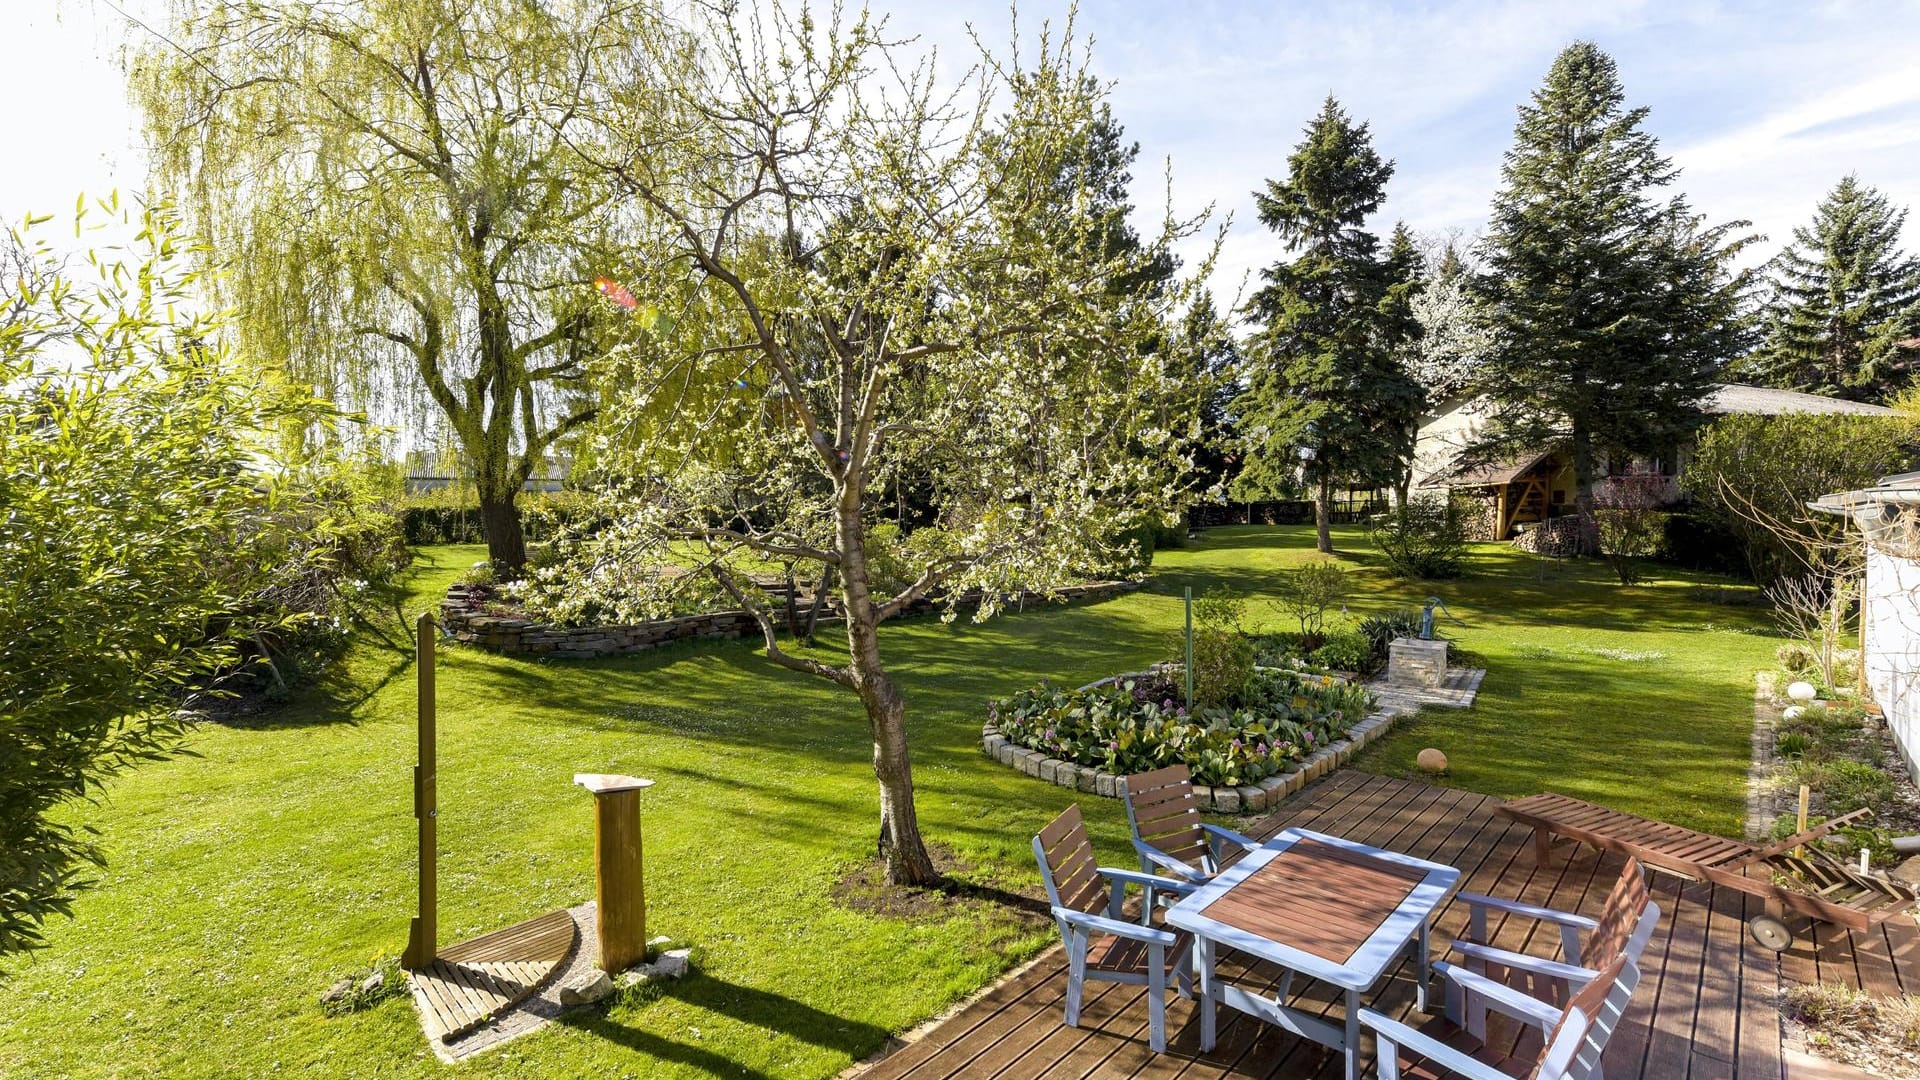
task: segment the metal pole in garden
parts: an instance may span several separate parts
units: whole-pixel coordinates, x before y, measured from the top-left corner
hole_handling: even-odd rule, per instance
[[[1193,710],[1194,703],[1193,678],[1193,637],[1192,588],[1188,586],[1184,588],[1185,624],[1184,640],[1185,644],[1184,664],[1186,705],[1189,711]]]

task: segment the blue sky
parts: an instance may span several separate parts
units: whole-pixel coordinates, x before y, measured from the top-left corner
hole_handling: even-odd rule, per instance
[[[1078,26],[1094,38],[1095,69],[1113,82],[1114,110],[1142,149],[1135,194],[1150,215],[1158,210],[1162,161],[1172,158],[1176,209],[1188,213],[1212,201],[1236,219],[1214,284],[1229,296],[1244,273],[1277,258],[1278,246],[1253,217],[1250,193],[1265,177],[1280,175],[1302,125],[1328,92],[1372,125],[1379,149],[1398,163],[1380,228],[1401,217],[1422,231],[1474,230],[1481,226],[1519,103],[1537,86],[1557,50],[1578,37],[1594,40],[1618,60],[1631,102],[1652,108],[1648,125],[1684,171],[1678,184],[1713,221],[1747,217],[1770,238],[1758,255],[1771,254],[1840,175],[1853,170],[1904,206],[1920,203],[1920,6],[1908,3],[1334,3],[1084,0]],[[0,99],[13,103],[0,121],[0,218],[70,206],[77,190],[139,189],[145,171],[112,57],[122,38],[118,16],[98,0],[0,0]],[[896,35],[917,37],[954,65],[969,57],[968,23],[993,45],[1009,37],[1009,8],[998,0],[903,1],[882,6]],[[1065,3],[1034,3],[1021,9],[1023,29],[1064,17]],[[1910,247],[1920,236],[1918,220],[1907,228]]]
[[[1172,157],[1176,207],[1189,211],[1212,201],[1235,217],[1215,286],[1229,295],[1243,272],[1278,258],[1279,247],[1256,221],[1250,193],[1265,177],[1281,175],[1301,127],[1328,92],[1371,125],[1378,148],[1398,165],[1380,225],[1383,233],[1397,217],[1425,232],[1481,228],[1519,105],[1539,84],[1557,51],[1575,39],[1592,39],[1616,58],[1631,102],[1652,108],[1647,125],[1684,170],[1678,184],[1712,220],[1749,219],[1770,238],[1758,254],[1770,255],[1809,214],[1820,195],[1850,169],[1904,206],[1920,202],[1920,3],[1601,3],[1248,3],[1087,0],[1079,10],[1079,28],[1093,36],[1095,68],[1112,82],[1115,112],[1142,149],[1135,190],[1141,202],[1158,206],[1160,160]],[[969,20],[991,44],[1006,39],[1007,6],[990,0],[896,4],[889,25],[959,55]],[[1026,5],[1022,24],[1063,13],[1065,5]],[[1910,246],[1920,235],[1918,220],[1907,228]]]

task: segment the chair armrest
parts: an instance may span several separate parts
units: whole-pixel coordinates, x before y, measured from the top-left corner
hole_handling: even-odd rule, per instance
[[[1478,894],[1461,892],[1455,898],[1475,908],[1498,910],[1531,918],[1586,930],[1597,928],[1597,922],[1592,918],[1516,901]]]
[[[1142,886],[1146,888],[1177,893],[1181,895],[1189,895],[1202,886],[1199,882],[1185,881],[1117,868],[1097,867],[1096,872],[1110,880]]]
[[[1452,942],[1452,950],[1470,958],[1580,984],[1590,981],[1598,975],[1597,971],[1469,941],[1456,940]]]
[[[1252,850],[1257,848],[1261,845],[1251,838],[1239,832],[1219,826],[1203,822],[1200,827],[1206,832],[1217,838],[1234,844],[1246,850]]]
[[[1434,964],[1434,970],[1467,993],[1483,998],[1494,1009],[1516,1020],[1540,1025],[1544,1031],[1549,1031],[1560,1021],[1562,1010],[1532,997],[1521,991],[1454,965],[1442,962]]]
[[[1378,1043],[1378,1055],[1384,1066],[1388,1056],[1395,1056],[1402,1047],[1455,1074],[1474,1080],[1512,1080],[1506,1074],[1393,1019],[1370,1009],[1361,1009],[1358,1014],[1359,1025],[1374,1032]],[[1380,1075],[1390,1075],[1383,1066]]]
[[[1209,878],[1205,873],[1166,854],[1137,838],[1132,841],[1135,849],[1145,861],[1161,867],[1183,879],[1203,883]]]
[[[1086,913],[1069,908],[1054,906],[1051,910],[1056,917],[1070,926],[1089,931],[1099,932],[1152,944],[1159,944],[1171,947],[1177,943],[1177,937],[1173,932],[1126,921]]]

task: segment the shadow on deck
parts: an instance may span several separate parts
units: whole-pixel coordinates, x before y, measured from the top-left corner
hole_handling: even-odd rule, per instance
[[[1642,961],[1644,975],[1626,1019],[1608,1047],[1605,1070],[1613,1080],[1781,1080],[1782,1054],[1778,992],[1783,982],[1837,982],[1879,993],[1920,993],[1920,927],[1911,919],[1893,919],[1872,932],[1851,933],[1798,918],[1789,922],[1798,939],[1790,951],[1776,955],[1755,944],[1745,930],[1745,919],[1762,911],[1759,899],[1655,873],[1649,882],[1664,915]],[[1091,982],[1079,1029],[1063,1026],[1064,952],[1057,948],[859,1075],[861,1080],[942,1080],[953,1077],[1058,1078],[1110,1077],[1201,1078],[1248,1077],[1331,1080],[1341,1072],[1338,1056],[1224,1007],[1217,1049],[1201,1055],[1195,1006],[1176,997],[1169,1006],[1169,1052],[1157,1055],[1149,1050],[1144,992],[1137,987]],[[1462,888],[1595,915],[1619,867],[1618,857],[1562,846],[1548,868],[1534,865],[1529,830],[1493,816],[1498,800],[1477,794],[1346,770],[1310,789],[1248,830],[1258,838],[1298,825],[1462,868]],[[1498,925],[1494,943],[1547,956],[1558,948],[1552,929],[1517,920]],[[1374,1008],[1417,1024],[1410,967],[1405,962],[1377,992]],[[1457,902],[1442,910],[1433,935],[1436,957],[1465,927],[1467,908]],[[1339,1019],[1337,999],[1307,980],[1289,1002]],[[1272,985],[1279,972],[1261,964],[1250,971],[1223,957],[1222,972],[1238,983]],[[1131,866],[1134,860],[1107,850],[1103,864]],[[1363,1074],[1374,1075],[1370,1041]]]

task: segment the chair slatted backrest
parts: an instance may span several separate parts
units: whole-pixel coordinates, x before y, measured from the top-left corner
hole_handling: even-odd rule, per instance
[[[1546,1040],[1534,1074],[1536,1080],[1587,1080],[1596,1072],[1606,1045],[1625,1012],[1639,977],[1639,970],[1623,955],[1619,955],[1605,966],[1597,976],[1573,995],[1560,1020]]]
[[[1034,838],[1034,847],[1051,904],[1090,914],[1104,914],[1106,893],[1078,804],[1069,807]]]
[[[1184,764],[1124,777],[1125,800],[1134,835],[1145,843],[1171,857],[1198,868],[1202,867],[1209,855],[1209,848],[1201,827],[1201,818],[1189,770]]]
[[[1588,968],[1603,969],[1616,958],[1628,952],[1629,945],[1651,901],[1642,868],[1638,860],[1628,857],[1615,884],[1609,893],[1581,961]]]

